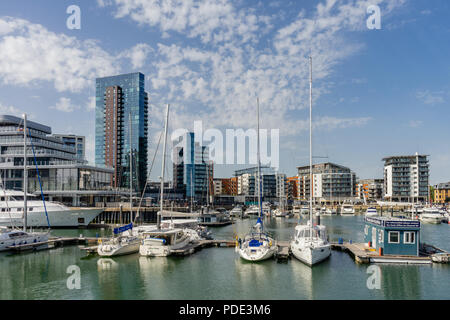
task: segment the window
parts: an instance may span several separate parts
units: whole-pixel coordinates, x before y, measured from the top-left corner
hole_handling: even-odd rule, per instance
[[[407,244],[414,244],[415,242],[415,232],[405,232],[404,235],[404,243]]]
[[[389,241],[387,242],[392,243],[400,243],[400,235],[398,231],[389,231]]]

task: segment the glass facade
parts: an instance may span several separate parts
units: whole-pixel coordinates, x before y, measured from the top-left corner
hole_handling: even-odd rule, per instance
[[[173,150],[174,154],[173,180],[174,188],[179,190],[183,190],[187,198],[206,199],[208,184],[208,168],[210,168],[209,178],[211,182],[213,178],[212,168],[208,165],[209,153],[208,147],[202,146],[197,142],[195,142],[194,133],[188,132],[173,141],[174,146]]]
[[[38,166],[43,191],[105,190],[110,189],[111,169],[90,167],[84,160],[80,160],[78,150],[76,146],[80,137],[69,135],[70,139],[65,141],[60,137],[63,135],[51,136],[51,128],[28,120],[28,126],[29,131],[27,152],[28,178],[28,189],[29,193],[40,192],[40,187],[36,167]],[[14,116],[0,116],[0,178],[4,187],[8,189],[23,190],[24,139],[22,119]]]
[[[148,95],[145,91],[145,76],[141,73],[132,73],[96,79],[96,116],[95,161],[96,165],[104,167],[108,166],[105,160],[105,150],[110,147],[107,143],[109,136],[106,134],[111,132],[111,124],[106,121],[107,117],[107,111],[106,104],[107,100],[114,104],[114,108],[108,108],[108,110],[115,110],[114,119],[118,118],[115,123],[118,127],[114,127],[114,141],[119,147],[115,163],[115,170],[117,177],[119,187],[125,188],[129,188],[130,184],[130,149],[132,150],[133,166],[133,189],[141,191],[145,184],[147,176],[147,154],[148,132]],[[107,89],[113,87],[119,87],[121,91],[120,99],[108,99],[107,94]],[[130,138],[130,129],[131,131],[131,141]]]

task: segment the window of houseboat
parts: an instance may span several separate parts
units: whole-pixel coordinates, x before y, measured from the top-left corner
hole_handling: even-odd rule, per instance
[[[392,243],[400,243],[400,235],[398,231],[389,231],[389,241],[387,242]]]

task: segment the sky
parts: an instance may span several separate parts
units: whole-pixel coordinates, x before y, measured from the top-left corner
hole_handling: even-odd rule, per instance
[[[220,130],[256,128],[256,96],[260,99],[260,126],[266,129],[279,129],[279,171],[290,176],[296,175],[296,167],[309,164],[309,73],[308,56],[313,56],[313,155],[316,162],[328,161],[349,167],[362,179],[383,177],[383,157],[394,155],[430,154],[430,184],[450,181],[450,107],[450,40],[450,2],[446,0],[319,0],[275,1],[178,0],[168,1],[146,0],[115,0],[55,1],[17,0],[0,2],[0,114],[28,114],[29,119],[52,127],[53,133],[70,133],[86,136],[87,159],[93,163],[95,143],[95,78],[139,71],[146,75],[146,90],[149,94],[149,162],[153,158],[164,120],[165,104],[171,104],[169,132],[180,128],[193,129],[194,121],[202,121],[204,129],[213,128]],[[67,7],[77,4],[81,14],[81,29],[69,29]],[[380,7],[381,29],[369,29],[366,24],[372,13],[366,10],[371,4]],[[215,177],[231,177],[237,165],[219,165],[215,167]],[[160,175],[161,151],[159,149],[150,178],[154,180]]]

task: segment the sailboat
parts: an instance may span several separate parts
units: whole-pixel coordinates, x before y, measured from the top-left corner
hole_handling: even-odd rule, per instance
[[[331,246],[328,241],[326,231],[326,227],[321,225],[315,226],[313,224],[312,192],[310,192],[309,207],[309,222],[305,225],[298,224],[295,228],[295,234],[293,239],[290,244],[292,254],[299,260],[308,265],[312,266],[328,258],[331,254]],[[312,161],[312,57],[310,57],[310,181],[313,182]],[[312,191],[312,182],[310,185],[310,190]]]
[[[114,236],[111,240],[104,242],[99,243],[97,251],[100,256],[115,256],[131,254],[139,252],[140,238],[137,236],[133,235],[132,231],[133,227],[133,223],[129,224],[118,228],[113,229]],[[131,111],[129,114],[129,134],[130,156],[130,180],[129,178],[130,186],[130,217],[132,217],[132,190],[133,184],[132,147],[132,140]],[[128,232],[128,236],[123,234],[124,232]]]
[[[0,251],[5,251],[10,249],[15,246],[19,245],[35,243],[43,243],[42,248],[47,246],[46,242],[48,241],[49,233],[29,232],[27,230],[27,219],[28,215],[27,198],[28,177],[27,160],[27,119],[26,114],[23,115],[24,121],[23,125],[24,139],[24,173],[23,186],[24,190],[23,213],[23,230],[21,230],[14,228],[12,230],[5,227],[0,227]],[[7,208],[7,209],[10,214],[10,208]],[[11,222],[13,226],[13,222],[11,218]],[[5,196],[6,199],[6,193]]]
[[[251,229],[249,234],[245,236],[243,242],[236,246],[236,251],[238,251],[241,258],[245,260],[255,262],[265,260],[273,257],[277,250],[276,242],[269,234],[264,231],[263,218],[263,212],[261,194],[262,185],[261,181],[260,164],[260,155],[259,132],[259,99],[257,99],[257,112],[258,130],[257,135],[258,139],[257,144],[258,168],[258,196],[259,216],[255,225]]]
[[[139,247],[139,252],[141,256],[154,257],[162,257],[170,255],[172,250],[179,249],[186,246],[191,240],[191,235],[185,229],[177,228],[172,224],[167,228],[161,228],[161,217],[163,213],[164,187],[165,164],[167,136],[169,113],[169,105],[167,105],[164,137],[164,141],[162,163],[162,168],[160,192],[161,192],[160,201],[160,210],[157,214],[157,224],[156,228],[142,232],[143,240]]]

